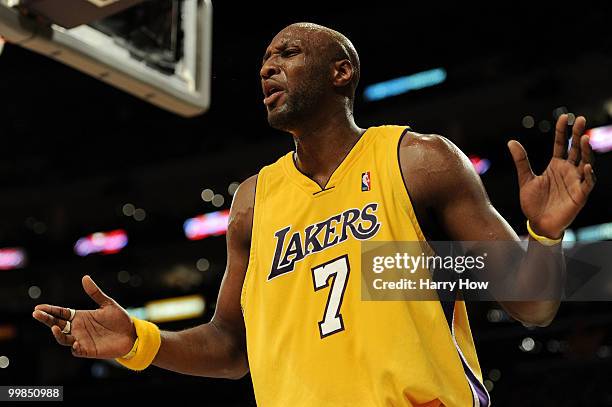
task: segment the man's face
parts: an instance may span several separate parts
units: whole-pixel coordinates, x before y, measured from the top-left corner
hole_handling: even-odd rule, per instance
[[[266,50],[263,60],[263,64],[260,73],[264,95],[264,101],[268,114],[268,122],[274,128],[286,131],[291,131],[297,127],[317,109],[318,102],[329,89],[329,66],[326,59],[320,57],[325,54],[319,36],[304,29],[289,27],[280,32],[272,41]]]

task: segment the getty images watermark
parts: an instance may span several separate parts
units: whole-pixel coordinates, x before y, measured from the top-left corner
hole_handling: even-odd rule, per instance
[[[451,256],[427,255],[423,252],[415,256],[403,251],[403,253],[397,253],[393,256],[374,256],[372,263],[372,271],[376,274],[381,274],[386,270],[404,270],[414,276],[420,270],[448,270],[458,274],[475,270],[480,271],[485,269],[485,260],[487,253],[477,256]],[[418,278],[401,278],[397,280],[387,281],[383,278],[373,278],[373,287],[378,290],[392,289],[413,290],[419,289],[424,290],[486,289],[488,289],[489,281],[473,281],[468,278],[459,278],[453,281],[436,281],[430,276],[419,275]]]
[[[431,242],[369,242],[362,242],[361,273],[361,291],[363,300],[379,301],[416,300],[439,300],[460,298],[470,301],[529,301],[552,300],[579,301],[612,301],[612,242],[572,243],[554,247],[543,246],[536,242],[502,242],[498,241],[470,242],[443,241]]]

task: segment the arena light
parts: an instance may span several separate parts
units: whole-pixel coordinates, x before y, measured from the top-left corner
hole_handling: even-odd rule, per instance
[[[446,70],[442,68],[433,69],[402,77],[370,85],[365,88],[363,95],[366,101],[375,101],[402,94],[407,92],[437,85],[445,81],[447,76]]]
[[[187,238],[191,240],[199,240],[211,236],[217,236],[226,234],[229,217],[229,210],[223,210],[202,215],[192,218],[186,220],[183,226],[184,232]]]
[[[145,304],[145,312],[148,320],[155,322],[167,322],[195,318],[202,316],[205,310],[205,299],[200,295],[193,295],[191,296],[177,297],[154,301]]]
[[[612,240],[612,222],[580,228],[576,232],[578,241],[591,241]]]
[[[585,134],[589,135],[589,141],[591,146],[593,150],[602,153],[612,151],[612,125],[608,125],[606,126],[598,127],[587,130]]]
[[[117,253],[123,249],[127,245],[128,241],[127,233],[124,230],[118,229],[107,232],[97,232],[79,239],[74,246],[75,253],[81,256],[86,256],[93,253],[112,254]]]
[[[6,270],[19,269],[24,267],[27,261],[25,250],[18,248],[4,248],[0,250],[0,270]]]
[[[125,309],[130,315],[137,318],[159,323],[162,322],[168,322],[188,319],[200,317],[204,314],[206,305],[204,297],[200,295],[189,295],[191,296],[176,297],[159,300],[151,301],[147,303],[143,307],[131,308]]]
[[[470,155],[469,158],[477,173],[481,175],[487,172],[490,167],[491,164],[489,160],[485,158],[481,158],[475,155]]]
[[[523,117],[522,122],[523,127],[530,129],[534,127],[535,123],[534,117],[530,115],[527,115]]]
[[[17,336],[17,329],[15,325],[9,324],[3,324],[5,325],[0,325],[0,341],[7,341],[13,339]]]

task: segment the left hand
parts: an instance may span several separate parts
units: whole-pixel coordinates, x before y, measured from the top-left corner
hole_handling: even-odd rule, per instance
[[[572,127],[572,145],[566,159],[567,148],[566,129],[568,122],[568,114],[563,114],[558,119],[556,125],[553,157],[543,173],[537,176],[533,173],[525,149],[517,140],[511,140],[508,145],[517,169],[520,192],[520,201],[522,210],[535,233],[553,239],[557,239],[561,237],[565,229],[569,226],[586,203],[588,197],[596,182],[593,166],[592,153],[588,136],[583,134],[585,129],[586,122],[585,118],[581,116],[576,119]]]
[[[102,359],[118,358],[128,353],[132,348],[137,336],[133,322],[127,312],[113,299],[100,290],[90,276],[84,276],[81,281],[85,292],[98,304],[99,308],[92,310],[77,310],[70,320],[71,313],[69,308],[45,304],[37,305],[33,313],[35,319],[51,328],[52,334],[60,345],[71,347],[72,354],[77,357],[95,358]],[[71,322],[68,333],[62,332],[67,325],[67,321]]]

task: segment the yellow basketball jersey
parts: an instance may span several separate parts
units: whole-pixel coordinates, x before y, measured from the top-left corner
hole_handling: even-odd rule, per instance
[[[489,398],[484,387],[463,301],[452,303],[447,313],[439,301],[362,301],[360,289],[361,241],[420,241],[424,240],[403,181],[398,158],[398,145],[407,128],[395,126],[369,127],[332,175],[324,189],[297,169],[291,152],[260,171],[257,181],[250,258],[241,298],[246,333],[249,364],[258,405],[265,407],[380,406],[488,406]]]

